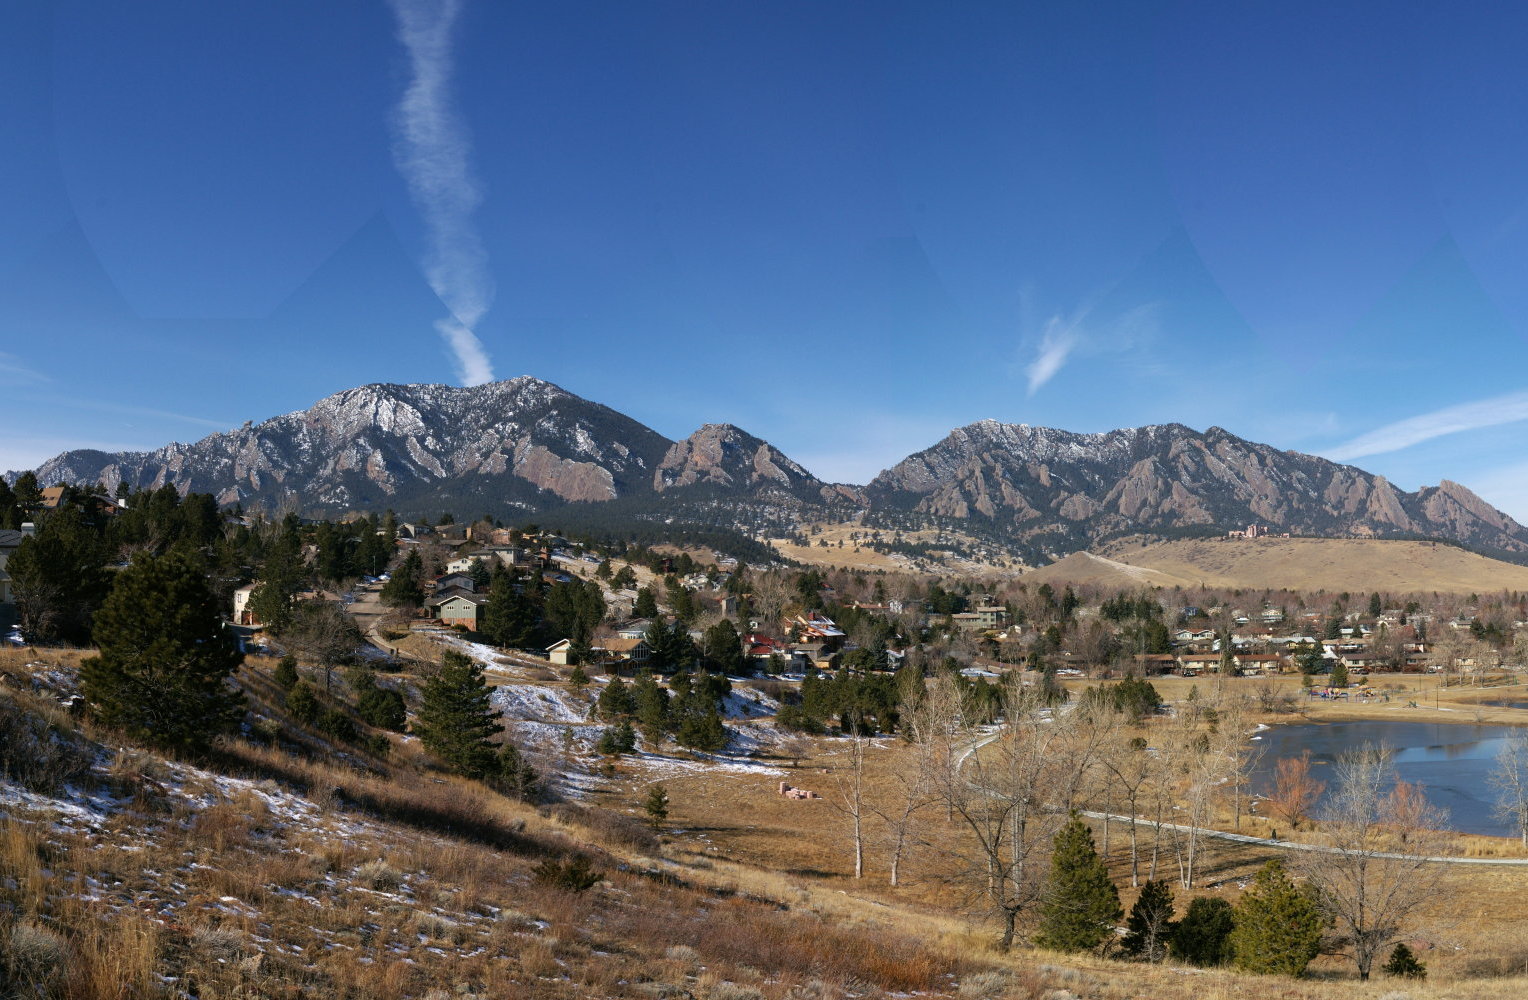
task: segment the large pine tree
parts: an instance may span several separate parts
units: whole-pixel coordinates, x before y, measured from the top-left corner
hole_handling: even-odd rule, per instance
[[[440,758],[452,770],[471,778],[480,779],[497,772],[497,749],[490,739],[503,730],[491,705],[490,691],[478,662],[458,651],[445,652],[443,665],[425,681],[421,693],[421,702],[414,728],[425,747]]]
[[[197,566],[186,555],[173,554],[141,558],[119,573],[110,593],[95,616],[94,639],[100,654],[82,663],[81,689],[93,712],[104,722],[152,745],[195,752],[205,748],[211,738],[238,725],[243,699],[227,682],[243,658],[223,624],[220,607]]]
[[[1174,901],[1172,890],[1165,880],[1149,880],[1144,885],[1136,902],[1132,908],[1126,923],[1127,932],[1121,943],[1123,951],[1127,954],[1151,962],[1159,962],[1165,957],[1168,940],[1173,929]]]
[[[1276,859],[1268,862],[1256,875],[1252,886],[1244,893],[1235,910],[1235,925],[1230,936],[1230,944],[1235,965],[1252,972],[1301,976],[1318,953],[1325,922],[1314,893],[1308,885],[1297,885],[1288,878],[1280,861]]]
[[[1091,832],[1075,810],[1054,839],[1051,869],[1045,897],[1041,906],[1041,927],[1035,943],[1041,947],[1068,952],[1094,950],[1113,934],[1113,928],[1123,915],[1117,890],[1096,850]]]

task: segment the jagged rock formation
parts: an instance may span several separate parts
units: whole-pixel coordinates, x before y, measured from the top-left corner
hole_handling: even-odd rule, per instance
[[[470,388],[435,385],[369,385],[336,393],[309,408],[187,444],[173,444],[149,453],[68,452],[38,469],[39,479],[155,487],[169,481],[182,489],[214,493],[224,504],[294,504],[300,509],[340,509],[402,503],[438,487],[446,498],[462,494],[450,486],[471,483],[471,495],[496,491],[512,502],[538,507],[560,502],[607,501],[644,487],[671,442],[633,419],[535,378],[523,377]]]
[[[768,443],[730,424],[705,424],[688,438],[672,445],[654,473],[653,488],[660,493],[679,487],[708,484],[731,490],[745,490],[763,495],[788,496],[810,503],[863,502],[863,497],[852,487],[827,485]]]
[[[864,491],[873,506],[987,523],[991,530],[1017,541],[1034,540],[1053,546],[1054,555],[1081,549],[1106,537],[1131,532],[1168,532],[1264,524],[1281,533],[1369,537],[1419,535],[1449,538],[1486,549],[1528,553],[1528,531],[1459,484],[1447,481],[1411,494],[1397,489],[1382,477],[1316,457],[1246,441],[1218,427],[1201,433],[1177,423],[1091,434],[984,421],[957,429],[939,443],[880,474]]]
[[[625,516],[728,527],[754,536],[780,532],[807,520],[862,516],[890,527],[953,519],[1031,561],[1044,561],[1128,533],[1206,533],[1256,523],[1299,534],[1371,537],[1419,536],[1446,538],[1498,553],[1528,553],[1528,530],[1453,481],[1409,493],[1354,467],[1247,441],[1216,427],[1202,433],[1174,423],[1090,435],[986,420],[957,429],[940,442],[884,471],[865,488],[826,484],[768,443],[729,424],[707,424],[677,443],[624,415],[535,378],[523,377],[476,387],[370,385],[337,393],[302,411],[147,453],[68,452],[37,470],[40,481],[155,487],[165,484],[215,494],[222,502],[319,512],[392,507],[401,512],[568,511],[598,508]]]

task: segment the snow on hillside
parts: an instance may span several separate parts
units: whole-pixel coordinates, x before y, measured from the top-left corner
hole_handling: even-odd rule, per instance
[[[494,709],[508,720],[547,723],[579,723],[587,721],[590,705],[563,688],[529,684],[505,684],[494,688],[491,698]]]

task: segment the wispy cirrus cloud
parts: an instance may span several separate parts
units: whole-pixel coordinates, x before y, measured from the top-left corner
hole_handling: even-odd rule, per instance
[[[1157,331],[1158,304],[1148,302],[1102,322],[1092,320],[1093,306],[1083,306],[1071,315],[1053,314],[1043,322],[1033,359],[1024,367],[1028,385],[1028,395],[1032,396],[1058,373],[1074,355],[1092,355],[1124,353],[1151,339]]]
[[[1325,456],[1335,461],[1344,462],[1367,456],[1397,451],[1428,440],[1451,434],[1528,420],[1528,391],[1521,391],[1444,408],[1392,423],[1363,434],[1324,452]]]
[[[1052,316],[1046,322],[1035,357],[1025,368],[1028,384],[1028,394],[1032,395],[1059,372],[1082,339],[1081,317],[1066,319],[1060,316]]]
[[[458,375],[466,386],[494,380],[492,362],[474,329],[493,303],[494,287],[486,250],[472,218],[483,199],[482,186],[472,167],[470,133],[451,100],[450,79],[453,67],[452,33],[462,6],[460,0],[389,0],[397,22],[397,37],[407,51],[412,77],[393,114],[395,135],[393,158],[425,223],[427,244],[425,267],[427,281],[452,314],[434,324],[454,356]]]
[[[19,383],[41,383],[53,381],[47,376],[29,367],[14,355],[4,352],[0,352],[0,382]]]

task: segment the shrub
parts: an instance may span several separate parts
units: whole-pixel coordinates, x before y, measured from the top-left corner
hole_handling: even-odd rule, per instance
[[[602,755],[613,756],[632,753],[636,750],[636,732],[629,722],[624,722],[617,726],[604,728],[596,746],[597,751]]]
[[[284,702],[288,714],[294,719],[303,724],[311,724],[317,720],[321,711],[321,707],[313,690],[305,681],[298,681],[286,696]]]
[[[296,658],[288,654],[280,658],[273,674],[273,679],[283,690],[290,691],[299,681]]]
[[[403,695],[394,689],[372,686],[362,692],[357,701],[357,712],[369,726],[401,733],[406,728],[406,707]]]
[[[12,927],[6,941],[6,954],[0,964],[0,983],[15,987],[17,996],[46,996],[51,994],[46,987],[50,980],[64,969],[68,959],[68,948],[64,939],[52,931],[32,923],[18,923]]]
[[[322,712],[318,721],[318,727],[321,731],[335,739],[344,742],[351,743],[356,741],[358,732],[354,722],[345,712],[337,709],[329,709]]]
[[[357,877],[372,889],[379,891],[395,891],[402,885],[403,875],[380,858],[365,863],[357,869]]]
[[[604,878],[604,872],[594,869],[587,855],[577,854],[562,861],[547,858],[532,868],[533,877],[538,883],[575,894],[583,893],[597,884]]]
[[[1426,977],[1426,967],[1405,943],[1397,943],[1381,971],[1387,975],[1394,977],[1420,979]]]
[[[1184,917],[1175,924],[1168,940],[1169,950],[1174,957],[1198,966],[1221,966],[1231,958],[1229,938],[1234,926],[1234,908],[1227,900],[1209,897],[1200,897],[1192,900]]]
[[[0,772],[29,790],[44,794],[56,794],[68,783],[82,779],[89,773],[92,762],[91,754],[69,733],[45,719],[8,700],[0,701]]]

